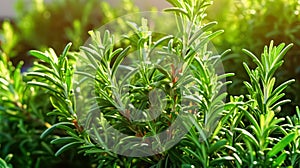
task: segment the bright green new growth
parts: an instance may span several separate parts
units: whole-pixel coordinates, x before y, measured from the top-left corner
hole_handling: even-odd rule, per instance
[[[244,62],[244,66],[251,80],[251,84],[247,82],[244,82],[247,87],[248,91],[251,95],[251,97],[257,101],[256,103],[263,114],[267,113],[270,110],[274,110],[279,107],[283,104],[289,102],[288,100],[283,100],[279,101],[285,94],[281,92],[291,83],[295,80],[290,80],[285,82],[276,88],[274,88],[275,82],[275,77],[273,77],[275,72],[283,63],[283,57],[287,52],[293,45],[291,44],[285,47],[285,44],[281,44],[278,46],[273,46],[273,40],[269,47],[265,47],[264,52],[261,57],[261,62],[257,57],[247,50],[243,50],[247,55],[251,57],[256,64],[257,68],[251,71],[248,66]]]
[[[243,50],[247,55],[251,57],[258,67],[252,71],[244,62],[244,66],[250,78],[250,82],[244,82],[247,87],[249,94],[247,97],[249,100],[243,107],[239,107],[240,110],[238,127],[231,130],[242,135],[237,135],[238,142],[243,141],[249,151],[246,151],[244,146],[237,145],[237,149],[241,149],[239,155],[244,161],[244,163],[252,167],[259,166],[266,167],[272,165],[272,167],[277,167],[283,165],[288,153],[284,150],[288,144],[295,140],[296,134],[295,132],[286,132],[281,130],[285,129],[279,124],[283,122],[285,118],[279,118],[275,117],[275,111],[279,112],[278,108],[283,104],[289,102],[289,100],[280,100],[285,95],[282,92],[288,85],[295,80],[290,80],[276,87],[275,86],[275,77],[273,77],[274,73],[283,63],[283,58],[286,53],[292,46],[292,44],[286,46],[282,44],[278,46],[273,46],[273,42],[271,42],[270,46],[265,48],[260,61],[257,57],[247,50]],[[277,136],[284,136],[278,140]],[[245,117],[246,121],[240,120]]]

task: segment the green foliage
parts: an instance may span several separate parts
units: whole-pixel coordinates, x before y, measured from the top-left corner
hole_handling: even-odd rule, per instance
[[[222,106],[225,104],[221,100],[225,98],[226,94],[220,92],[221,88],[225,85],[221,80],[230,74],[221,76],[217,75],[214,69],[219,62],[221,56],[212,54],[207,47],[207,42],[222,32],[222,31],[213,32],[209,31],[210,27],[216,23],[210,23],[202,25],[205,9],[210,3],[210,1],[200,3],[195,1],[189,2],[172,1],[172,3],[178,3],[178,6],[167,11],[175,11],[178,15],[180,23],[178,25],[179,32],[189,32],[180,34],[178,39],[168,35],[156,40],[156,37],[152,37],[150,33],[144,33],[148,31],[146,19],[142,21],[141,27],[133,27],[135,35],[124,39],[125,41],[129,39],[131,47],[117,49],[114,45],[113,37],[107,31],[101,39],[99,32],[91,32],[92,42],[91,46],[81,48],[91,62],[92,72],[97,72],[96,85],[96,92],[100,96],[96,99],[104,117],[116,128],[122,132],[132,135],[144,137],[154,135],[168,127],[168,123],[172,123],[176,119],[177,115],[182,108],[180,105],[181,97],[186,96],[174,94],[179,91],[180,87],[187,85],[189,81],[196,81],[194,88],[196,94],[188,98],[193,101],[199,110],[194,111],[195,117],[191,118],[197,126],[194,128],[195,132],[187,139],[192,138],[197,145],[196,140],[201,134],[205,140],[209,133],[214,130],[214,124],[219,118],[223,112]],[[59,57],[51,50],[44,53],[33,51],[30,53],[51,67],[51,69],[42,65],[34,72],[29,72],[27,76],[36,76],[38,81],[27,82],[30,85],[35,85],[47,89],[51,95],[52,104],[56,109],[50,113],[62,116],[62,120],[67,120],[70,122],[62,122],[54,125],[42,134],[42,138],[49,134],[55,128],[63,128],[70,136],[65,138],[54,140],[53,143],[64,143],[64,146],[56,152],[56,156],[73,146],[90,147],[94,153],[101,155],[105,154],[113,158],[117,156],[108,151],[104,144],[99,141],[102,146],[97,147],[85,137],[88,136],[77,123],[75,108],[75,100],[70,95],[73,91],[64,76],[72,77],[72,73],[68,72],[69,67],[67,61],[66,52]],[[147,122],[143,124],[132,122],[117,111],[121,108],[111,95],[112,92],[121,92],[113,89],[124,88],[124,82],[118,83],[114,82],[115,75],[122,61],[131,49],[134,51],[139,51],[137,57],[141,62],[138,69],[131,67],[125,68],[130,70],[127,74],[133,74],[129,84],[125,85],[131,89],[128,94],[121,95],[120,99],[132,102],[134,106],[142,110],[146,109],[149,100],[145,99],[152,89],[157,88],[162,89],[166,95],[166,106],[158,121],[154,122]],[[213,138],[208,141],[201,144],[205,149],[209,149],[210,153],[214,153],[216,158],[209,157],[209,154],[205,153],[205,159],[210,159],[206,162],[199,162],[199,165],[206,166],[217,164],[213,159],[218,159],[222,162],[234,159],[231,157],[226,157],[224,152],[224,157],[220,157],[217,153],[218,150],[224,147],[224,143],[217,143]],[[183,65],[178,65],[170,64],[159,66],[148,65],[146,61],[150,58],[150,54],[157,48],[163,49],[159,54],[165,55],[165,57],[174,56],[183,61]],[[173,155],[166,153],[142,159],[150,164],[158,162],[162,158],[168,158],[173,162],[169,163],[175,166],[177,162]],[[185,152],[185,145],[181,145],[173,149]],[[115,162],[119,165],[128,164],[126,159],[125,161]],[[188,11],[183,14],[178,8]],[[183,26],[190,22],[192,27]],[[97,140],[108,139],[98,136]],[[105,123],[99,123],[101,127],[105,127]],[[91,149],[84,151],[89,154]],[[195,10],[190,6],[196,6]],[[64,51],[68,51],[68,45]],[[135,161],[137,165],[141,161]],[[57,103],[52,99],[59,100]],[[47,80],[42,83],[40,80]],[[88,117],[86,120],[91,121]],[[74,124],[75,128],[70,125]],[[190,70],[192,74],[188,74]],[[89,77],[89,75],[81,73]],[[127,147],[131,147],[129,143]],[[169,153],[173,153],[172,149]],[[192,153],[190,157],[194,157]]]
[[[251,57],[257,66],[257,68],[251,71],[247,64],[244,62],[244,66],[250,78],[251,84],[247,82],[243,83],[247,86],[248,91],[251,95],[251,98],[256,101],[255,103],[257,104],[259,109],[260,109],[260,113],[265,114],[270,110],[274,110],[281,107],[280,106],[288,101],[283,100],[278,102],[284,95],[284,93],[280,93],[291,83],[295,80],[290,80],[285,82],[281,85],[274,89],[275,81],[277,80],[273,76],[276,71],[283,63],[283,57],[292,46],[292,43],[286,47],[282,44],[276,47],[273,47],[273,40],[269,47],[269,48],[265,47],[264,52],[261,57],[261,61],[259,61],[257,57],[248,51],[246,50],[242,50]]]
[[[276,79],[273,75],[278,68],[282,65],[283,61],[282,62],[283,57],[292,46],[292,44],[285,46],[283,43],[278,46],[273,46],[273,42],[271,42],[270,46],[265,48],[260,60],[253,54],[247,50],[243,50],[246,54],[252,58],[257,67],[256,69],[252,70],[244,62],[244,66],[250,78],[250,82],[244,82],[248,90],[248,95],[246,96],[248,100],[246,104],[239,108],[241,114],[239,114],[239,122],[236,128],[231,128],[236,137],[234,146],[238,149],[244,167],[246,165],[252,167],[274,167],[289,166],[289,162],[285,159],[291,155],[284,149],[296,139],[296,132],[285,133],[281,131],[285,128],[282,123],[285,119],[276,117],[275,114],[280,112],[280,106],[290,101],[288,100],[282,100],[284,93],[281,92],[294,80],[292,80],[285,82],[274,88]]]
[[[80,52],[72,52],[72,43],[68,43],[59,55],[51,48],[43,52],[35,50],[28,52],[37,60],[26,74],[21,73],[22,61],[15,68],[11,63],[8,54],[14,54],[17,38],[12,35],[14,31],[9,23],[5,21],[3,34],[6,40],[2,46],[0,65],[0,127],[0,167],[89,167],[300,167],[300,111],[297,107],[295,115],[281,117],[284,105],[292,102],[285,98],[285,91],[295,80],[281,81],[275,75],[283,64],[284,57],[293,46],[284,44],[274,45],[273,40],[259,57],[247,50],[242,50],[254,63],[243,63],[247,79],[242,80],[245,86],[245,93],[237,96],[226,93],[225,87],[232,85],[226,78],[237,79],[230,73],[220,74],[218,70],[222,60],[228,54],[229,50],[219,55],[211,50],[209,42],[221,34],[222,30],[213,31],[216,22],[205,21],[207,7],[213,2],[209,0],[167,0],[173,7],[165,10],[176,14],[177,34],[158,35],[151,31],[147,21],[144,17],[136,23],[123,21],[119,28],[129,26],[132,34],[112,34],[108,30],[101,34],[99,31],[89,31],[91,38],[91,44],[78,48],[84,38],[80,38],[87,30],[83,29],[88,23],[88,18],[98,6],[92,6],[97,1],[90,1],[78,18],[72,19],[70,23],[73,27],[63,31],[74,44],[73,48]],[[118,142],[114,148],[118,147],[125,151],[130,151],[135,144],[129,140],[138,137],[147,138],[164,131],[182,115],[182,111],[189,115],[184,115],[189,122],[182,122],[182,127],[189,129],[187,134],[182,137],[176,145],[153,156],[129,157],[114,153],[108,144],[113,140]],[[28,37],[36,38],[33,31],[38,23],[31,22],[32,18],[45,17],[50,10],[43,1],[36,0],[33,7],[33,12],[27,15],[27,21],[19,21],[33,24],[29,26],[23,25]],[[131,117],[141,112],[148,114],[158,110],[163,111],[156,119],[144,122],[135,121]],[[117,16],[106,3],[101,3],[101,9],[105,9],[103,20],[107,21]],[[92,95],[97,105],[93,110],[89,105],[95,103],[78,95],[80,90]],[[55,9],[67,2],[76,6],[74,0],[57,1]],[[117,137],[112,133],[113,128],[129,136],[127,137]],[[152,94],[159,95],[162,91],[165,95],[155,102],[150,98]],[[162,145],[153,143],[152,150],[159,150]],[[125,10],[138,11],[135,7],[129,4]],[[88,61],[88,66],[82,67],[79,61]],[[163,56],[164,60],[152,58],[156,54]],[[36,45],[53,45],[47,42],[37,42]],[[119,102],[130,102],[131,106],[125,105]],[[162,139],[158,140],[172,142],[172,139]],[[90,94],[90,84],[95,86]],[[101,109],[101,114],[92,111]],[[250,49],[258,47],[248,44]],[[171,137],[174,132],[168,130]],[[267,6],[270,1],[263,1]],[[121,39],[116,43],[116,36]],[[93,83],[84,84],[85,80]],[[23,3],[18,2],[20,9]],[[187,100],[188,108],[183,101]],[[155,108],[152,103],[159,104]],[[41,16],[36,15],[39,11]]]
[[[8,163],[10,160],[12,156],[13,155],[7,155],[5,158],[5,159],[0,158],[0,167],[3,168],[12,168],[12,165]]]
[[[300,127],[299,129],[300,121],[300,111],[298,107],[296,109],[296,115],[292,116],[293,117],[288,116],[287,118],[288,124],[288,128],[285,130],[283,130],[284,134],[293,133],[295,133],[295,137],[296,137],[291,143],[288,147],[289,151],[291,152],[289,156],[290,165],[293,167],[296,167],[300,165],[300,137],[299,139],[300,131]]]
[[[282,116],[295,114],[294,109],[300,102],[300,98],[298,92],[300,91],[299,84],[299,52],[300,46],[299,21],[300,17],[299,13],[300,7],[299,1],[293,0],[289,1],[281,0],[263,0],[259,1],[253,0],[245,0],[237,1],[229,0],[227,1],[216,1],[208,13],[208,20],[217,20],[220,24],[215,28],[220,29],[226,29],[225,33],[214,40],[214,43],[217,49],[221,51],[229,48],[233,50],[232,54],[224,59],[224,68],[229,72],[235,72],[236,76],[233,81],[233,85],[229,86],[228,90],[230,94],[244,94],[248,91],[243,85],[243,81],[247,78],[247,74],[243,72],[242,62],[246,61],[249,66],[254,66],[249,59],[243,56],[242,49],[245,48],[251,50],[254,54],[259,55],[262,51],[263,46],[273,40],[276,45],[278,45],[283,42],[288,43],[294,43],[294,47],[290,51],[284,59],[285,63],[280,69],[280,72],[276,74],[277,80],[282,83],[288,79],[295,78],[296,82],[289,87],[286,91],[288,98],[293,99],[292,106],[284,106]]]
[[[26,80],[35,80],[29,76],[26,77],[21,71],[22,63],[21,61],[18,66],[14,67],[5,53],[1,52],[0,67],[0,119],[1,123],[0,128],[0,157],[5,157],[7,156],[12,157],[10,163],[16,167],[55,167],[64,164],[68,166],[76,164],[70,162],[71,159],[80,158],[80,156],[74,156],[74,154],[70,153],[64,156],[64,163],[61,163],[61,159],[54,156],[55,147],[49,143],[48,139],[39,139],[42,132],[56,122],[57,122],[56,116],[51,117],[46,115],[53,108],[50,104],[48,91],[38,88],[31,87],[30,85],[26,84]],[[41,72],[35,72],[32,76],[37,75],[41,75]],[[39,69],[38,64],[32,69]],[[36,83],[30,82],[34,85]],[[53,101],[57,101],[54,98]],[[52,135],[50,139],[53,139]]]
[[[27,87],[24,81],[24,77],[21,73],[22,62],[17,67],[13,67],[8,57],[5,53],[1,53],[0,68],[0,93],[1,97],[0,102],[0,118],[1,122],[0,131],[1,157],[11,154],[14,156],[11,161],[12,164],[17,167],[21,166],[26,167],[38,166],[49,157],[51,158],[52,150],[50,146],[43,141],[39,140],[39,135],[49,123],[54,121],[53,119],[45,117],[45,113],[48,109],[47,100],[41,103],[40,101],[36,101],[38,97],[42,96],[46,98],[48,97],[45,93],[31,87]]]
[[[54,51],[55,50],[50,49],[44,53],[37,51],[31,51],[30,53],[37,58],[42,61],[50,65],[50,68],[41,64],[36,64],[37,69],[33,72],[29,72],[26,76],[32,76],[42,80],[43,81],[29,81],[27,84],[30,86],[39,86],[46,89],[52,92],[48,92],[51,96],[50,98],[52,105],[57,109],[50,114],[58,115],[71,121],[76,119],[76,115],[73,110],[75,105],[73,99],[74,99],[74,95],[72,79],[73,71],[74,71],[71,63],[69,64],[68,52],[71,46],[71,43],[69,43],[64,50],[59,58]],[[73,55],[69,55],[69,57]]]

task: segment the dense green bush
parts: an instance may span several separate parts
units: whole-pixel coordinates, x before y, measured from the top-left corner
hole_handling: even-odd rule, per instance
[[[284,105],[292,102],[284,98],[284,92],[295,80],[280,81],[274,74],[283,64],[284,57],[294,44],[286,45],[282,43],[277,45],[272,40],[259,57],[255,46],[254,53],[244,49],[243,53],[252,63],[241,63],[246,73],[242,81],[245,86],[244,94],[229,94],[223,89],[233,84],[223,79],[230,77],[235,82],[236,78],[232,73],[219,74],[216,68],[222,60],[228,56],[228,51],[219,55],[214,53],[209,46],[209,41],[221,35],[224,31],[214,29],[216,22],[208,22],[204,19],[206,15],[206,8],[211,5],[211,0],[166,0],[174,6],[166,11],[177,14],[177,35],[165,34],[157,36],[149,27],[146,19],[130,24],[133,34],[121,36],[122,48],[115,44],[114,34],[108,32],[90,31],[91,41],[90,45],[71,48],[72,44],[68,43],[62,51],[58,47],[59,55],[51,48],[44,51],[33,50],[29,52],[37,60],[26,73],[21,73],[22,62],[13,67],[8,55],[14,51],[14,46],[19,45],[14,41],[3,41],[0,63],[0,120],[0,159],[0,167],[8,167],[12,165],[16,167],[300,167],[300,111],[297,107],[294,116],[281,116]],[[113,136],[118,142],[114,148],[121,146],[124,151],[129,151],[133,147],[139,147],[129,140],[138,137],[148,138],[165,130],[180,117],[184,118],[182,125],[189,130],[174,147],[150,156],[138,157],[127,156],[111,151],[107,145]],[[156,89],[164,91],[165,96],[160,103],[162,112],[157,119],[145,122],[135,122],[129,119],[133,111],[130,107],[123,108],[114,93],[125,93],[119,95],[120,100],[132,102],[133,107],[144,112],[151,108],[151,101],[149,97]],[[90,100],[77,96],[81,90],[92,93],[96,101],[96,109],[101,110],[101,114],[90,110]],[[154,64],[150,59],[153,53],[163,55],[166,60],[161,64]],[[13,39],[11,26],[7,22],[2,33],[6,39]],[[86,73],[79,65],[86,58],[88,69],[96,75]],[[114,137],[111,129],[117,129],[130,137]],[[115,75],[120,68],[127,70],[129,75],[120,76]],[[159,150],[161,144],[149,144],[153,151]],[[96,86],[94,90],[88,90],[89,83],[84,83],[86,80]],[[123,64],[124,62],[139,60],[138,64]],[[188,107],[184,106],[183,100],[188,100]],[[176,133],[169,130],[170,137]],[[132,53],[137,54],[130,60]],[[115,82],[118,77],[121,82]],[[86,126],[91,123],[95,125]]]
[[[2,157],[12,154],[11,163],[16,167],[47,167],[68,166],[85,165],[85,163],[79,164],[73,160],[80,160],[85,162],[81,155],[76,154],[74,150],[65,154],[60,158],[54,157],[54,152],[57,148],[47,143],[39,138],[41,133],[48,127],[57,122],[56,117],[47,117],[47,112],[51,111],[53,108],[49,100],[49,95],[46,91],[26,86],[25,81],[28,80],[20,71],[25,71],[32,66],[32,57],[27,56],[30,49],[39,49],[44,50],[49,47],[53,47],[60,51],[62,51],[64,45],[70,41],[75,45],[74,50],[78,49],[88,37],[88,30],[98,27],[118,16],[130,12],[137,12],[138,8],[133,5],[132,1],[124,0],[120,5],[126,4],[126,8],[119,9],[113,8],[105,1],[79,1],[71,0],[55,1],[48,3],[39,0],[33,1],[28,5],[27,1],[20,0],[16,3],[17,11],[17,15],[15,19],[11,21],[5,20],[2,24],[0,31],[0,44],[1,54],[0,67],[1,91],[0,109],[1,113],[0,118],[1,122],[0,129],[1,133],[0,140],[0,151]],[[90,162],[86,161],[87,165]]]
[[[77,166],[73,159],[81,157],[75,155],[71,152],[64,156],[63,159],[54,157],[53,155],[56,148],[47,141],[40,139],[40,134],[48,127],[57,122],[56,117],[49,117],[46,115],[48,111],[51,111],[52,107],[50,104],[48,93],[38,88],[28,87],[25,82],[24,74],[21,74],[22,61],[17,67],[13,66],[6,54],[1,52],[0,69],[0,116],[1,125],[0,126],[0,157],[4,157],[9,156],[11,164],[15,167],[55,167],[60,165],[71,166]]]

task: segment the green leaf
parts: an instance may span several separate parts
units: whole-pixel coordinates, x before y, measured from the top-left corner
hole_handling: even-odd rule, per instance
[[[289,100],[284,100],[280,101],[271,107],[272,110],[274,110],[278,107],[291,102],[291,100],[287,99]],[[284,95],[284,94],[283,93],[283,95]]]
[[[155,42],[150,51],[149,53],[150,57],[155,48],[161,44],[163,42],[167,40],[170,40],[174,38],[173,35],[169,35],[164,37],[163,37],[157,41]]]
[[[67,44],[62,53],[62,57],[60,58],[61,60],[65,58],[67,55],[67,54],[69,51],[72,45],[71,41],[70,43]]]
[[[167,0],[167,3],[168,1],[171,5],[172,3],[172,6],[177,7],[183,8],[183,7],[179,1],[177,0]]]
[[[97,56],[101,59],[103,58],[101,57],[103,56],[99,55],[99,53],[92,49],[88,47],[83,46],[79,48],[84,52],[88,59],[91,63],[92,64],[94,69],[97,69],[98,67],[98,62],[102,60],[98,60],[94,57]]]
[[[34,76],[39,77],[43,79],[44,78],[46,79],[55,85],[59,88],[63,90],[65,89],[61,86],[60,81],[60,80],[49,75],[44,73],[38,72],[30,72],[25,75],[30,76]]]
[[[48,54],[51,61],[50,60],[50,64],[53,64],[56,68],[58,64],[58,56],[57,56],[55,51],[53,50],[55,49],[49,48],[48,51],[45,52]]]
[[[246,54],[253,59],[253,60],[262,71],[264,69],[262,64],[259,60],[254,54],[249,51],[245,49],[241,50]]]
[[[85,150],[85,153],[88,154],[98,154],[105,153],[108,151],[101,149],[88,149],[90,150]]]
[[[11,168],[11,166],[9,166],[1,157],[0,159],[0,168]]]
[[[29,54],[45,62],[50,64],[51,60],[50,59],[45,53],[39,51],[33,50],[29,51]]]
[[[244,112],[244,114],[255,128],[256,132],[259,132],[257,133],[261,132],[260,126],[259,125],[255,118],[251,113],[247,111],[242,108],[238,108]]]
[[[221,163],[235,160],[235,158],[231,156],[225,156],[223,157],[222,157],[215,159],[210,162],[211,166],[218,165],[222,164]]]
[[[6,162],[1,158],[0,159],[0,164],[1,168],[3,167],[4,168],[8,167],[7,166]]]
[[[6,79],[2,78],[0,78],[0,85],[2,82],[3,85],[8,86],[9,84],[9,83]]]
[[[214,26],[218,24],[218,22],[214,21],[212,22],[210,22],[202,26],[201,29],[204,33],[205,32]]]
[[[77,147],[81,144],[83,143],[81,142],[72,142],[70,143],[65,145],[58,150],[55,154],[56,158],[58,156],[67,150],[72,148]]]
[[[293,44],[292,43],[290,44],[283,49],[279,54],[274,61],[273,61],[272,66],[275,66],[273,64],[276,64],[278,61],[283,59],[284,55],[286,55],[287,51],[293,47]],[[284,46],[283,42],[282,45],[283,46]]]
[[[34,66],[38,69],[34,71],[37,72],[39,72],[47,74],[51,74],[52,75],[58,79],[60,78],[58,74],[50,68],[48,68],[48,67],[41,64],[34,64]]]
[[[52,144],[65,144],[70,142],[79,141],[73,137],[61,137],[56,139],[55,139],[50,142]]]
[[[282,91],[288,87],[289,84],[290,86],[290,84],[295,82],[295,80],[291,79],[293,80],[289,80],[283,83],[275,89],[272,93],[268,98],[267,102],[273,101],[272,100],[273,98],[278,96]],[[272,105],[271,103],[270,105]]]
[[[55,94],[59,95],[63,97],[64,97],[63,93],[57,90],[48,84],[41,82],[37,82],[31,81],[27,83],[28,85],[37,86],[44,88],[54,93]]]
[[[226,145],[228,141],[225,139],[221,139],[223,140],[220,140],[215,143],[211,146],[210,146],[208,150],[208,154],[211,155],[215,152],[216,152],[224,147],[226,146],[224,145]]]
[[[114,63],[112,67],[112,76],[114,76],[116,72],[118,69],[117,69],[121,63],[123,59],[127,56],[127,54],[131,47],[129,47],[131,46],[127,47],[119,54]]]
[[[183,147],[183,148],[180,149],[184,151],[185,151],[186,154],[191,155],[195,157],[199,160],[201,160],[205,159],[200,156],[202,155],[199,155],[194,151],[188,148]]]
[[[286,160],[287,154],[286,152],[283,152],[281,155],[274,160],[272,166],[275,167],[281,166],[284,162]]]
[[[239,132],[243,134],[247,140],[251,142],[257,147],[259,146],[259,144],[255,137],[250,133],[246,130],[244,129],[238,128],[234,128],[234,130]]]
[[[267,153],[268,157],[272,157],[276,155],[279,152],[283,150],[284,150],[285,147],[289,144],[295,139],[296,135],[297,134],[293,133],[287,135],[277,143],[272,149],[272,150]]]
[[[55,129],[60,125],[73,125],[73,123],[69,122],[60,122],[58,123],[57,123],[53,125],[49,128],[44,131],[40,136],[41,140],[42,139],[44,138],[48,135]]]
[[[164,10],[167,12],[174,12],[178,14],[182,14],[189,18],[190,18],[189,13],[185,10],[181,8],[174,7],[172,8],[168,8]]]

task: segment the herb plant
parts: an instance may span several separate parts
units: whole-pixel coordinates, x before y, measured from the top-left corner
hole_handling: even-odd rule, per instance
[[[221,54],[215,54],[209,42],[224,32],[221,30],[213,31],[216,22],[205,22],[206,10],[211,4],[211,0],[167,0],[173,7],[165,11],[174,14],[176,34],[165,34],[154,32],[151,28],[152,21],[141,17],[134,22],[130,20],[123,20],[119,26],[120,32],[125,26],[130,28],[129,33],[115,34],[107,30],[102,32],[97,30],[89,31],[90,39],[88,45],[81,46],[78,51],[71,51],[72,43],[68,43],[59,55],[52,48],[45,51],[31,50],[30,54],[37,60],[25,75],[21,73],[22,62],[18,67],[12,66],[7,55],[3,51],[0,62],[0,108],[1,132],[0,144],[1,154],[0,167],[10,167],[9,163],[17,167],[39,167],[49,159],[53,159],[48,166],[67,166],[58,164],[60,159],[72,161],[68,166],[105,167],[300,167],[300,110],[296,107],[296,114],[292,116],[281,116],[283,105],[292,101],[285,99],[285,91],[295,80],[290,80],[283,82],[277,80],[275,73],[282,66],[284,57],[294,44],[287,45],[283,43],[276,46],[272,40],[265,48],[260,57],[244,49],[243,53],[253,60],[253,64],[242,63],[248,78],[243,81],[247,92],[242,95],[231,95],[226,92],[226,87],[232,85],[226,78],[235,79],[234,74],[220,71],[221,60],[227,56],[229,49]],[[38,103],[41,98],[47,103]],[[82,163],[74,161],[85,159]],[[156,136],[162,133],[167,136]],[[175,123],[175,129],[171,129]]]
[[[273,40],[275,45],[278,45],[282,42],[294,44],[284,59],[285,62],[280,69],[276,76],[278,82],[283,82],[291,78],[297,79],[286,91],[286,97],[293,100],[291,104],[283,106],[281,116],[291,115],[296,114],[295,110],[295,106],[299,105],[300,100],[298,95],[299,89],[299,49],[300,45],[299,40],[300,35],[299,32],[299,14],[300,6],[299,1],[269,0],[256,1],[254,0],[246,0],[236,1],[230,0],[228,1],[216,1],[208,11],[208,20],[218,20],[219,23],[216,27],[216,29],[226,29],[225,33],[214,40],[215,47],[220,50],[232,49],[232,52],[229,57],[225,58],[223,63],[226,70],[227,71],[236,73],[232,85],[228,87],[228,93],[237,95],[240,94],[245,94],[247,91],[242,82],[247,79],[247,74],[243,70],[242,62],[246,62],[250,66],[254,66],[251,61],[251,60],[242,56],[242,49],[246,48],[250,50],[255,54],[259,56],[264,46]],[[235,64],[235,66],[230,65]]]

